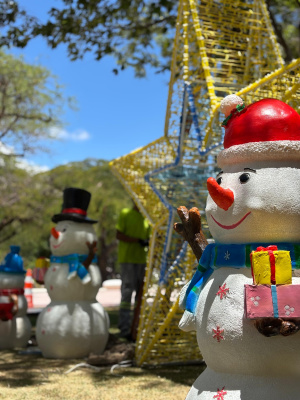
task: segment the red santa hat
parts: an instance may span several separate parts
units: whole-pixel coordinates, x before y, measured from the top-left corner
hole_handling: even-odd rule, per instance
[[[224,145],[224,150],[218,154],[218,163],[221,168],[224,166],[249,161],[277,161],[282,160],[294,162],[295,161],[300,161],[300,115],[291,107],[285,103],[279,100],[269,98],[258,101],[250,105],[245,106],[242,100],[236,95],[228,95],[221,103],[220,110],[224,113],[226,118],[222,124],[225,128]]]

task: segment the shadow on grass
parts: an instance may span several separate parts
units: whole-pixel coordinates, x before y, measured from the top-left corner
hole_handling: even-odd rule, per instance
[[[52,382],[56,375],[63,375],[71,368],[81,363],[86,363],[83,359],[64,360],[50,359],[43,358],[42,355],[21,353],[17,350],[4,350],[0,352],[0,387],[20,388],[28,386],[34,386]],[[134,381],[138,380],[140,386],[144,389],[150,389],[156,387],[164,388],[166,384],[165,380],[190,387],[196,379],[205,368],[205,364],[199,365],[170,365],[142,368],[133,367],[129,368],[117,368],[111,373],[111,366],[102,367],[97,371],[87,368],[79,368],[75,371],[80,371],[83,376],[89,376],[93,381],[95,385],[100,386],[106,383],[114,384],[124,377]],[[109,309],[108,312],[110,319],[112,329],[116,329],[118,318],[118,309]],[[36,316],[32,316],[33,331],[35,326]],[[160,377],[166,379],[160,381]]]
[[[15,388],[27,386],[33,386],[48,382],[50,375],[55,374],[62,374],[75,364],[83,361],[81,360],[56,360],[44,359],[42,355],[28,354],[19,354],[19,350],[5,350],[0,352],[0,387],[8,387]]]
[[[44,358],[39,354],[23,354],[19,351],[22,349],[15,349],[13,350],[4,350],[0,351],[0,387],[4,387],[19,388],[27,386],[34,386],[49,382],[49,378],[53,376],[53,374],[63,374],[71,368],[80,363],[84,363],[86,361],[82,359],[65,360],[49,359]],[[118,318],[118,308],[107,309],[110,320],[110,325],[112,330],[117,330]],[[100,381],[114,380],[118,378],[112,374],[107,375],[106,372],[110,372],[110,367],[104,369],[99,373]],[[34,338],[36,323],[38,317],[38,313],[28,314],[28,316],[32,325],[32,337]]]
[[[159,378],[163,378],[175,383],[185,385],[190,387],[201,373],[205,370],[206,366],[204,363],[200,365],[188,365],[156,367],[150,369],[133,367],[125,368],[117,368],[114,373],[110,373],[110,367],[106,368],[106,372],[95,372],[92,376],[95,384],[98,384],[112,380],[119,379],[123,377],[135,379],[140,378],[144,378],[145,381],[142,385],[144,389],[150,389],[156,386],[164,385],[164,382],[160,382],[155,379]]]
[[[85,363],[85,360],[59,360],[45,359],[40,355],[19,354],[16,350],[0,351],[0,387],[18,388],[32,386],[37,386],[42,384],[49,383],[55,379],[55,375],[63,375],[73,367],[81,363]],[[76,371],[80,371],[81,377],[88,376],[93,380],[95,385],[100,387],[104,384],[114,384],[120,381],[124,377],[130,381],[139,381],[139,386],[144,389],[152,389],[159,386],[163,389],[166,385],[166,381],[159,378],[163,378],[171,382],[184,385],[190,387],[201,372],[205,369],[205,364],[202,365],[182,365],[145,368],[130,367],[128,368],[116,368],[111,372],[111,366],[101,367],[98,371],[88,368],[77,368]]]
[[[201,364],[195,365],[190,365],[164,366],[162,367],[158,366],[149,370],[148,370],[151,374],[162,377],[174,382],[189,386],[191,386],[200,374],[204,371],[206,367],[205,363]]]

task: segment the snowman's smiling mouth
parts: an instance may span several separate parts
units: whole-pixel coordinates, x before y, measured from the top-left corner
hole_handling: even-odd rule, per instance
[[[236,228],[238,226],[247,218],[247,216],[251,214],[251,211],[249,212],[236,223],[231,225],[224,225],[218,222],[213,216],[212,214],[211,216],[212,218],[217,225],[224,229],[228,229],[227,230]]]
[[[62,241],[62,242],[56,245],[52,244],[53,248],[55,248],[55,249],[61,246],[61,244],[65,241]]]

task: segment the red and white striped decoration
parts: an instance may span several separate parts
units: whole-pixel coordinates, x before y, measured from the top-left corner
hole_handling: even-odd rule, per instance
[[[33,308],[33,293],[32,288],[33,290],[33,285],[32,270],[30,269],[28,269],[26,273],[24,285],[24,295],[27,301],[28,307],[29,308]]]

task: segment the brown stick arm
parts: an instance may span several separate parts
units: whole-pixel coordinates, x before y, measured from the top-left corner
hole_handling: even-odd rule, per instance
[[[87,247],[89,248],[89,252],[87,257],[85,261],[82,262],[82,265],[87,269],[88,269],[97,251],[97,246],[96,248],[97,242],[95,241],[91,242],[93,243],[87,242],[86,243]]]
[[[174,224],[174,230],[184,238],[188,242],[192,249],[198,261],[199,261],[201,257],[204,250],[208,243],[202,230],[201,225],[201,217],[198,208],[194,207],[189,210],[183,206],[177,207],[177,212],[182,222]]]
[[[263,335],[267,337],[276,336],[276,335],[289,336],[294,334],[298,332],[300,327],[300,321],[295,319],[293,321],[292,319],[288,320],[288,319],[284,320],[280,318],[262,318],[256,320],[254,324],[257,330]]]

